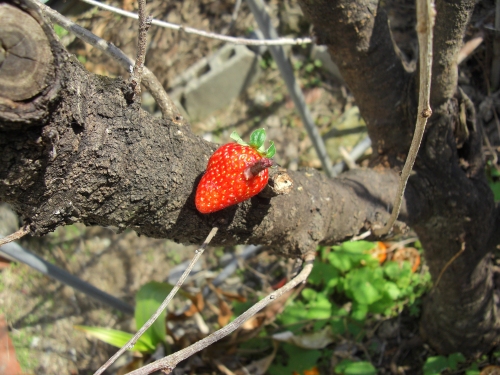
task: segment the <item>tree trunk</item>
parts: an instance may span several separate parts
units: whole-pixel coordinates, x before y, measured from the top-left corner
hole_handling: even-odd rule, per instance
[[[494,299],[491,265],[491,254],[497,242],[498,213],[485,177],[480,135],[475,126],[475,107],[457,86],[457,55],[461,46],[465,28],[474,5],[474,1],[438,1],[435,31],[431,104],[433,110],[409,185],[414,190],[406,191],[405,198],[408,206],[418,210],[408,209],[408,222],[417,233],[425,249],[425,257],[435,284],[426,300],[421,325],[421,335],[440,353],[471,353],[489,349],[497,340],[500,321]],[[385,14],[378,1],[313,1],[301,0],[302,9],[313,24],[319,41],[328,45],[330,53],[355,96],[368,127],[370,137],[375,141],[373,167],[387,166],[399,170],[401,166],[401,153],[408,149],[416,117],[417,73],[406,72],[394,48]]]
[[[317,245],[339,242],[385,221],[396,191],[399,167],[409,146],[416,112],[414,74],[406,71],[394,50],[386,17],[375,1],[316,1],[302,2],[304,12],[314,24],[319,40],[327,44],[357,100],[374,143],[373,169],[351,171],[332,181],[314,170],[276,173],[270,184],[279,178],[293,180],[293,187],[287,196],[266,192],[243,203],[206,216],[197,212],[194,203],[195,188],[216,145],[204,141],[173,119],[157,119],[142,111],[137,103],[129,101],[130,87],[121,79],[111,79],[88,73],[76,59],[61,47],[51,28],[30,2],[0,5],[0,24],[13,26],[0,28],[3,61],[0,72],[0,200],[8,202],[21,214],[33,235],[43,235],[62,225],[80,222],[87,224],[133,229],[140,234],[187,243],[200,243],[214,225],[220,228],[212,244],[229,245],[246,243],[263,244],[287,257],[298,257],[315,250]],[[457,90],[455,77],[436,81],[444,86],[433,103],[433,115],[407,191],[400,219],[415,228],[425,247],[425,255],[435,282],[452,256],[464,249],[444,272],[439,283],[426,301],[421,332],[430,343],[444,353],[459,351],[467,353],[488,348],[495,340],[499,324],[493,297],[490,254],[495,244],[498,212],[484,177],[479,138],[474,126],[474,111],[466,97]],[[471,5],[450,7],[449,21],[467,19]],[[435,53],[435,61],[452,56],[459,43],[445,50],[446,54]],[[466,126],[470,136],[457,145],[457,135]],[[460,109],[469,114],[467,123],[460,123]],[[443,65],[440,75],[445,77],[451,67]],[[14,25],[32,25],[23,32]],[[451,79],[453,90],[446,88]]]

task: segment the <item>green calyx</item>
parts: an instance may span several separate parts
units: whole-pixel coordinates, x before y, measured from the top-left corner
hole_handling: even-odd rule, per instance
[[[243,146],[249,146],[255,149],[264,157],[268,158],[272,158],[275,154],[276,150],[275,145],[273,141],[269,141],[270,145],[269,148],[265,149],[264,145],[266,138],[266,132],[264,128],[253,131],[250,137],[250,144],[248,144],[242,140],[242,139],[235,131],[229,136],[239,144]]]

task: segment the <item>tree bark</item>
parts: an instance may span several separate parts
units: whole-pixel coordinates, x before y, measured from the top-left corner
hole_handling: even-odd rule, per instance
[[[498,213],[485,177],[480,138],[475,126],[475,112],[472,103],[457,87],[457,68],[456,59],[474,1],[437,1],[431,101],[433,111],[409,185],[413,189],[404,193],[408,208],[408,222],[417,233],[425,249],[425,258],[434,281],[440,280],[426,300],[421,325],[421,335],[438,351],[445,354],[454,352],[471,353],[489,349],[497,340],[500,324],[494,299],[491,266],[491,253],[498,240],[493,237],[499,230],[497,219]],[[409,149],[409,132],[415,127],[417,73],[405,72],[391,39],[386,17],[376,1],[316,1],[301,0],[301,7],[313,24],[319,41],[326,43],[346,82],[353,92],[368,127],[370,138],[377,140],[373,164],[400,168],[402,153]],[[458,254],[452,263],[446,264]]]
[[[312,20],[320,41],[325,41],[357,99],[371,136],[375,140],[373,169],[351,171],[332,181],[314,170],[288,173],[294,187],[288,195],[275,196],[264,193],[248,201],[213,214],[201,215],[194,206],[194,190],[216,145],[205,141],[171,119],[159,120],[142,111],[136,103],[130,102],[130,87],[121,79],[110,79],[89,73],[61,47],[51,28],[27,2],[17,3],[16,24],[36,23],[20,37],[15,28],[0,28],[5,59],[0,68],[0,83],[13,88],[24,74],[20,63],[5,64],[12,56],[43,65],[29,77],[28,84],[35,88],[20,100],[15,89],[0,92],[0,200],[8,202],[23,216],[33,235],[43,235],[62,225],[80,222],[90,225],[115,226],[121,229],[132,228],[140,234],[187,243],[200,243],[214,225],[220,228],[211,244],[226,245],[246,243],[263,244],[285,256],[296,257],[315,250],[317,245],[339,242],[386,220],[397,187],[398,169],[408,149],[416,111],[414,76],[405,70],[394,48],[384,13],[374,1],[362,2],[316,0],[302,2],[304,13]],[[495,341],[499,325],[493,294],[489,254],[496,243],[498,211],[484,177],[479,138],[474,126],[474,109],[464,95],[455,91],[436,107],[409,185],[400,217],[417,231],[425,247],[425,255],[435,281],[447,263],[459,250],[465,250],[444,272],[440,282],[427,300],[422,321],[422,333],[430,343],[444,353],[458,351],[469,353],[487,348]],[[13,49],[22,39],[30,53],[24,55]],[[469,135],[457,146],[456,135],[466,127]],[[4,25],[5,14],[13,15],[10,7],[8,12],[0,12],[0,24]],[[468,122],[460,122],[459,110],[467,114]],[[20,69],[4,71],[6,65]]]

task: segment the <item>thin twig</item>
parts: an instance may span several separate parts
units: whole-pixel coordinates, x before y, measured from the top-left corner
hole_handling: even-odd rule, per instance
[[[465,251],[466,243],[463,239],[462,241],[461,248],[445,265],[440,272],[440,273],[431,291],[432,294],[436,289],[444,273],[451,264]]]
[[[243,324],[247,320],[268,305],[307,279],[312,269],[315,256],[314,253],[310,253],[305,256],[305,265],[301,272],[293,279],[286,284],[281,288],[275,291],[264,298],[227,325],[203,339],[182,350],[154,362],[148,365],[127,374],[128,375],[145,375],[150,374],[156,371],[161,370],[167,374],[171,372],[176,367],[178,363],[203,349],[225,337],[233,332]]]
[[[134,61],[123,53],[121,50],[114,45],[95,35],[88,30],[78,25],[54,10],[38,1],[34,1],[33,4],[37,5],[47,18],[48,18],[87,43],[97,48],[105,53],[109,56],[117,61],[129,72],[133,69]],[[154,98],[160,109],[164,118],[179,121],[182,117],[156,77],[147,67],[144,67],[143,76],[143,83]]]
[[[24,226],[17,231],[8,236],[1,238],[0,239],[0,247],[11,242],[19,239],[29,233],[29,226]]]
[[[419,97],[418,114],[414,134],[408,155],[402,171],[396,198],[391,215],[386,225],[381,229],[377,228],[373,228],[373,235],[380,236],[387,234],[392,228],[398,216],[400,211],[405,189],[413,167],[424,133],[428,118],[433,114],[429,104],[432,60],[433,29],[435,17],[434,0],[417,0],[417,32],[420,50],[419,59],[420,80],[419,85]]]
[[[130,79],[131,85],[136,97],[140,97],[141,91],[141,82],[142,78],[146,52],[147,42],[147,33],[151,25],[152,17],[146,17],[146,0],[138,0],[139,8],[139,19],[138,38],[138,42],[136,60]]]
[[[360,235],[354,236],[350,239],[351,243],[353,241],[357,241],[362,240],[368,237],[373,233],[370,230],[365,232],[360,234]]]
[[[150,318],[129,341],[102,366],[93,375],[100,375],[126,351],[134,346],[137,341],[148,328],[153,324],[170,302],[188,276],[195,264],[201,256],[208,245],[219,229],[215,226],[209,234],[200,248],[195,251],[195,255],[182,275],[176,284],[154,314]]]
[[[257,46],[286,45],[300,45],[313,43],[310,37],[291,39],[293,38],[282,38],[274,40],[260,40],[234,37],[203,31],[190,27],[171,23],[155,19],[153,19],[151,24],[158,26],[185,32],[187,34],[192,34],[214,39],[236,44]],[[81,1],[129,18],[138,19],[138,15],[135,13],[127,11],[93,0],[81,0]]]

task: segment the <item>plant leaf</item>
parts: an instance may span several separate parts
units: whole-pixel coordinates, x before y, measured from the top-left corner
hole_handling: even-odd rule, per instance
[[[271,158],[275,155],[276,151],[275,145],[273,141],[270,141],[270,147],[267,149],[265,157],[266,156],[267,158]]]
[[[163,301],[173,288],[171,284],[155,282],[153,281],[142,286],[136,295],[135,321],[137,330],[138,329],[143,326],[147,321],[156,311]],[[149,329],[145,332],[143,336],[150,340],[155,346],[159,343],[164,343],[166,339],[166,313],[164,310]]]
[[[255,147],[253,148],[259,149],[264,145],[266,138],[266,132],[264,128],[260,129],[258,129],[252,132],[251,136],[250,137],[250,146]]]
[[[248,145],[234,130],[230,136],[230,138],[237,142],[239,144],[243,146],[247,146]]]
[[[446,357],[442,356],[435,356],[431,357],[428,357],[425,363],[424,362],[423,371],[424,375],[438,375],[444,370],[448,368],[448,362]]]
[[[369,362],[365,361],[355,362],[347,359],[343,359],[335,368],[335,372],[340,374],[349,375],[375,375],[377,372],[374,366]]]
[[[123,347],[133,336],[133,334],[113,329],[100,327],[80,326],[75,326],[75,328],[84,332],[102,341],[119,348]],[[132,351],[147,352],[151,353],[155,351],[155,346],[150,342],[144,339],[142,335],[132,349],[128,349]]]

